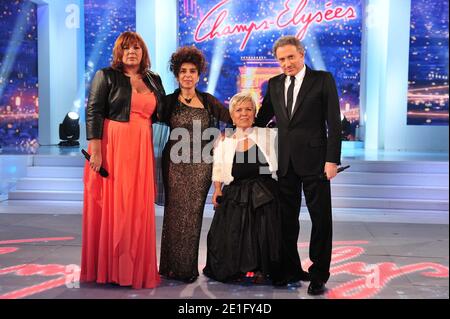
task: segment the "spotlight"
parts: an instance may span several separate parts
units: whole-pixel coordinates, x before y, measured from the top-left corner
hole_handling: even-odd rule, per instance
[[[69,147],[80,146],[78,141],[80,133],[79,120],[79,115],[74,112],[68,112],[63,121],[59,127],[59,135],[61,142],[57,145],[65,147]]]

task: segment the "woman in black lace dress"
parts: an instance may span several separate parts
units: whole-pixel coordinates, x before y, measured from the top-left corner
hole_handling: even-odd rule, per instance
[[[212,138],[207,131],[208,140],[201,137],[209,128],[219,128],[219,121],[231,123],[229,112],[215,97],[210,94],[201,92],[196,89],[201,73],[205,71],[206,63],[203,53],[195,47],[181,47],[173,54],[170,61],[170,68],[179,83],[179,89],[166,97],[168,112],[166,119],[171,131],[170,137],[163,152],[162,164],[163,168],[165,197],[165,208],[161,244],[160,267],[160,274],[169,278],[189,282],[195,281],[198,276],[198,253],[204,206],[211,184],[212,162],[211,152],[204,148],[211,147]],[[211,132],[218,133],[217,129]]]
[[[253,272],[255,282],[262,283],[269,279],[276,285],[283,279],[280,271],[282,250],[281,241],[281,214],[278,189],[276,178],[277,165],[276,146],[276,133],[275,129],[251,127],[255,117],[255,102],[248,93],[238,93],[230,100],[230,111],[232,119],[236,126],[236,131],[231,137],[227,137],[219,142],[214,150],[213,180],[215,189],[213,200],[216,210],[207,239],[207,264],[203,271],[205,275],[216,280],[225,282],[238,279],[249,272]]]

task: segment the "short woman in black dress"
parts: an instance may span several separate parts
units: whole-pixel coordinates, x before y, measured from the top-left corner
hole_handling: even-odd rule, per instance
[[[280,280],[281,246],[281,215],[278,190],[276,179],[277,162],[276,153],[276,133],[274,129],[252,127],[255,116],[256,105],[250,93],[237,93],[230,102],[230,113],[236,129],[233,135],[220,141],[214,150],[213,179],[215,190],[213,197],[213,203],[216,208],[215,213],[207,239],[207,263],[203,271],[205,275],[213,279],[224,282],[236,280],[250,272],[255,273],[255,282],[264,282],[269,279],[275,283]]]

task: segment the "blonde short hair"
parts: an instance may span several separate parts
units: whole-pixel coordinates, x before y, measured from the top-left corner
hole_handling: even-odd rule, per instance
[[[230,114],[231,114],[236,106],[242,103],[247,101],[251,102],[253,109],[256,114],[256,103],[253,94],[249,92],[239,92],[232,97],[229,104],[229,110]]]

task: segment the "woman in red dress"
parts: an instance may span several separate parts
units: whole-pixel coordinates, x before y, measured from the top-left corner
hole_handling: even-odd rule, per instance
[[[90,162],[86,163],[84,174],[84,192],[81,282],[113,283],[134,288],[154,288],[160,281],[157,266],[154,201],[155,197],[154,157],[152,138],[152,125],[163,106],[164,90],[159,76],[149,71],[150,63],[148,51],[144,42],[138,34],[133,32],[124,32],[117,38],[113,51],[113,61],[111,67],[99,70],[93,79],[86,112],[87,138],[89,142],[88,151],[91,155]],[[108,178],[101,177],[98,173],[101,166],[109,172]]]

